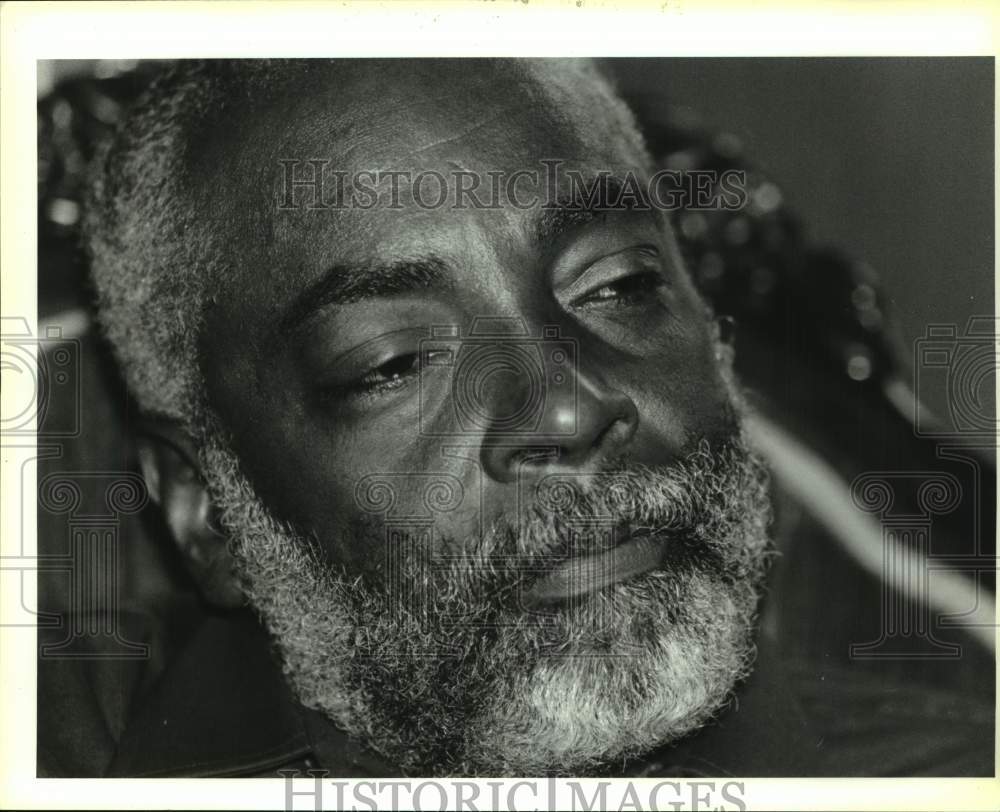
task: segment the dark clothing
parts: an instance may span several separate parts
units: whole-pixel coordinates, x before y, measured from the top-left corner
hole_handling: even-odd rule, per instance
[[[993,709],[984,701],[926,688],[882,683],[837,669],[817,671],[786,663],[766,638],[760,645],[757,666],[720,718],[696,733],[612,774],[631,776],[835,776],[993,775]],[[99,773],[108,777],[276,776],[278,769],[324,769],[333,777],[398,777],[402,772],[345,735],[318,714],[295,703],[269,651],[269,641],[250,613],[208,618],[124,726],[110,761]],[[64,704],[63,726],[79,730],[78,711],[92,704],[98,686],[77,685],[78,696]]]

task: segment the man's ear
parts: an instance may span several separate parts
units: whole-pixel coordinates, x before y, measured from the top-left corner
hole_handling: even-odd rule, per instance
[[[156,419],[145,420],[136,438],[141,469],[151,498],[160,508],[171,537],[178,549],[185,565],[205,599],[212,605],[223,608],[237,608],[245,603],[227,546],[227,539],[216,529],[214,510],[197,463],[197,454],[186,433],[176,422]]]

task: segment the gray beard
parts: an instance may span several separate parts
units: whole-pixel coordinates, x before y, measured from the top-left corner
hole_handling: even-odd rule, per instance
[[[759,591],[769,556],[770,510],[765,469],[739,432],[724,448],[711,450],[706,443],[679,464],[660,468],[629,466],[611,470],[556,510],[532,507],[520,522],[498,522],[487,533],[458,546],[464,554],[431,567],[415,545],[403,544],[396,587],[345,575],[325,560],[316,541],[277,521],[252,490],[235,457],[213,431],[203,449],[204,469],[248,599],[275,639],[287,678],[300,700],[408,772],[441,775],[511,775],[586,774],[677,739],[701,726],[724,704],[732,686],[749,671]],[[527,611],[516,598],[527,583],[524,563],[587,553],[586,544],[568,530],[594,515],[653,530],[667,538],[664,567],[547,610]]]

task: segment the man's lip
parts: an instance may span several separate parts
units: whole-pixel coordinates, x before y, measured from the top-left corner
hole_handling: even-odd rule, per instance
[[[573,558],[561,563],[532,584],[521,596],[527,606],[561,602],[640,575],[660,567],[664,561],[665,537],[659,534],[644,534],[635,536],[612,548],[596,555]]]

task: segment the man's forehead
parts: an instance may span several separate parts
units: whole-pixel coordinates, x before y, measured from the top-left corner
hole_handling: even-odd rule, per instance
[[[236,105],[231,114],[229,131],[216,134],[201,160],[205,166],[205,214],[220,217],[216,237],[246,277],[263,260],[271,293],[290,292],[312,274],[343,260],[368,261],[374,251],[405,253],[408,244],[436,231],[453,233],[465,224],[508,231],[531,219],[532,212],[513,208],[506,196],[514,179],[515,192],[530,193],[545,181],[546,163],[554,161],[587,173],[641,166],[642,156],[630,148],[606,89],[586,74],[559,60],[523,64],[474,60],[389,60],[356,62],[342,69],[333,63],[309,75],[310,82],[283,81],[284,95]],[[453,194],[461,172],[474,174],[480,186],[477,198],[495,204],[498,189],[503,200],[495,211],[455,210],[453,198],[438,212],[414,204],[411,186],[420,173],[436,173],[420,189],[433,200],[442,176]],[[360,172],[370,184],[373,173],[401,173],[396,181],[402,194],[398,207],[356,205],[352,192]],[[300,188],[287,206],[288,181],[313,178],[325,175],[321,188]],[[302,279],[273,278],[279,269],[292,267]],[[316,194],[334,198],[335,206],[315,208]],[[595,99],[605,99],[608,109],[595,108]],[[488,174],[501,173],[496,183]]]
[[[405,168],[444,162],[513,171],[539,159],[642,161],[614,112],[613,97],[595,75],[575,68],[568,60],[352,60],[348,62],[326,62],[313,70],[261,82],[226,105],[225,115],[215,116],[192,152],[192,162],[199,165],[194,177],[214,182],[236,178],[280,181],[279,160],[325,160],[346,171]],[[262,191],[255,182],[244,185]]]

